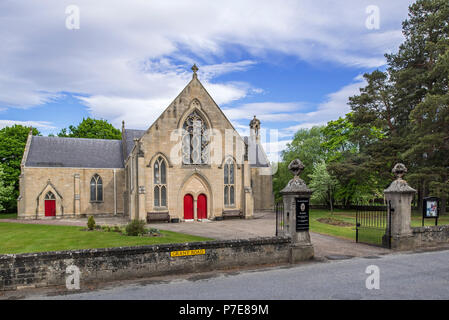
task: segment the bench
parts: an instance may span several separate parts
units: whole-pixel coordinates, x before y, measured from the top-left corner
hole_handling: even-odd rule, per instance
[[[155,222],[156,221],[161,222],[159,221],[169,222],[170,220],[169,212],[147,212],[147,223]]]
[[[244,218],[244,214],[243,214],[242,210],[236,209],[238,210],[223,210],[222,214],[223,218],[230,218],[235,217]]]

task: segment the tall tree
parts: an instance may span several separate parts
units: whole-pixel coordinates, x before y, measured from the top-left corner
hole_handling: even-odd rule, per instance
[[[121,130],[117,129],[111,124],[104,120],[93,119],[88,117],[89,118],[83,118],[82,122],[81,122],[76,126],[71,125],[67,128],[62,129],[58,135],[60,137],[90,138],[97,139],[114,139],[121,140]]]
[[[326,163],[323,159],[320,163],[316,164],[311,175],[310,174],[311,181],[309,186],[313,191],[312,200],[316,201],[320,203],[327,203],[329,207],[332,213],[333,212],[333,208],[335,193],[338,183],[337,179],[330,174],[329,173],[326,167]]]
[[[3,205],[7,211],[14,211],[17,207],[17,198],[19,195],[19,176],[21,172],[21,163],[28,135],[31,128],[20,125],[15,125],[10,127],[6,127],[0,130],[0,165],[4,171],[3,182],[5,186],[13,186],[15,191],[8,196],[9,197],[3,199]],[[39,135],[40,133],[37,129],[32,128],[33,135]]]
[[[12,185],[6,185],[5,176],[3,169],[4,168],[0,166],[0,212],[4,211],[7,207],[6,207],[11,199],[12,198],[14,197],[14,186]]]
[[[325,158],[325,152],[322,146],[324,137],[320,127],[314,127],[310,129],[299,129],[296,133],[291,143],[288,144],[286,149],[282,153],[282,162],[278,164],[278,169],[273,178],[273,188],[276,199],[280,199],[279,191],[285,187],[288,182],[292,177],[287,167],[290,162],[298,157],[303,163],[305,168],[301,176],[306,183],[310,182],[310,177],[308,176],[312,173],[314,165]]]

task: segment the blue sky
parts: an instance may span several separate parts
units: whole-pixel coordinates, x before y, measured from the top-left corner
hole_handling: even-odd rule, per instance
[[[401,23],[406,17],[410,0],[290,1],[150,1],[137,0],[127,1],[26,1],[17,0],[0,2],[0,127],[17,123],[36,126],[43,134],[56,133],[62,128],[78,123],[86,116],[105,119],[119,128],[123,119],[129,128],[148,128],[191,78],[191,66],[194,62],[200,67],[199,79],[240,132],[244,134],[252,115],[257,115],[265,129],[278,129],[280,139],[266,146],[271,156],[277,154],[291,139],[296,130],[323,124],[348,112],[347,98],[355,94],[364,83],[361,74],[385,67],[384,53],[395,51],[402,40]],[[65,22],[71,14],[65,12],[68,5],[76,5],[79,10],[79,29],[68,29]],[[371,10],[373,6],[378,9],[379,28],[368,28],[366,22],[378,13]]]

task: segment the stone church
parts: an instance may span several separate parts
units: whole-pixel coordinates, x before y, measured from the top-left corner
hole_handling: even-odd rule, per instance
[[[272,169],[260,142],[260,121],[254,116],[250,123],[250,137],[241,137],[198,79],[197,68],[194,64],[192,80],[147,130],[127,129],[123,121],[121,140],[110,140],[33,136],[30,131],[21,165],[20,186],[20,195],[18,199],[18,218],[25,219],[62,218],[95,215],[108,216],[123,215],[132,219],[152,221],[187,221],[218,220],[230,216],[251,218],[254,211],[273,209]]]

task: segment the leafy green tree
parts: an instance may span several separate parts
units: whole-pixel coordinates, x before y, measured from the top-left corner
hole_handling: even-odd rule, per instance
[[[358,131],[360,150],[369,159],[362,165],[384,180],[392,179],[390,171],[395,162],[401,161],[406,163],[409,170],[407,180],[419,191],[417,204],[421,205],[421,199],[430,192],[440,192],[444,198],[449,195],[444,193],[445,188],[435,187],[438,183],[444,184],[449,176],[447,159],[449,135],[448,95],[449,59],[449,2],[445,0],[419,0],[410,6],[408,18],[403,22],[403,32],[405,40],[400,46],[398,52],[386,55],[388,67],[385,72],[378,71],[365,75],[368,85],[361,89],[361,94],[350,98],[354,125]],[[382,139],[368,139],[363,132],[372,127],[378,128],[382,134]]]
[[[19,176],[21,172],[21,163],[30,128],[20,125],[12,125],[14,126],[6,127],[0,130],[0,167],[2,167],[4,173],[3,182],[5,186],[13,186],[14,190],[11,194],[2,200],[2,205],[9,211],[15,211],[17,207],[17,199],[19,195]],[[40,133],[37,129],[32,128],[33,135],[39,135]]]
[[[3,171],[3,169],[0,165],[0,212],[5,210],[7,205],[10,200],[10,199],[14,197],[14,189],[13,185],[6,185],[5,182],[5,178],[4,180],[5,175]]]
[[[104,120],[93,119],[88,117],[89,118],[83,118],[82,122],[77,126],[70,125],[68,128],[63,128],[58,135],[60,137],[90,138],[97,139],[112,139],[121,140],[121,130],[117,129],[111,124]]]
[[[310,129],[300,129],[295,135],[291,143],[287,145],[287,149],[282,152],[282,162],[278,164],[278,169],[273,178],[273,188],[277,201],[281,198],[279,191],[284,188],[292,177],[292,175],[288,169],[288,166],[291,161],[298,158],[302,161],[305,167],[301,177],[306,183],[310,183],[310,175],[312,172],[315,164],[321,162],[322,159],[325,159],[326,154],[322,144],[324,141],[324,137],[320,127],[314,127]]]
[[[313,192],[311,200],[315,202],[322,203],[326,203],[330,208],[331,212],[333,212],[334,197],[338,182],[336,178],[329,174],[327,170],[325,161],[323,159],[320,163],[316,164],[311,175],[310,174],[311,181],[309,185]]]

